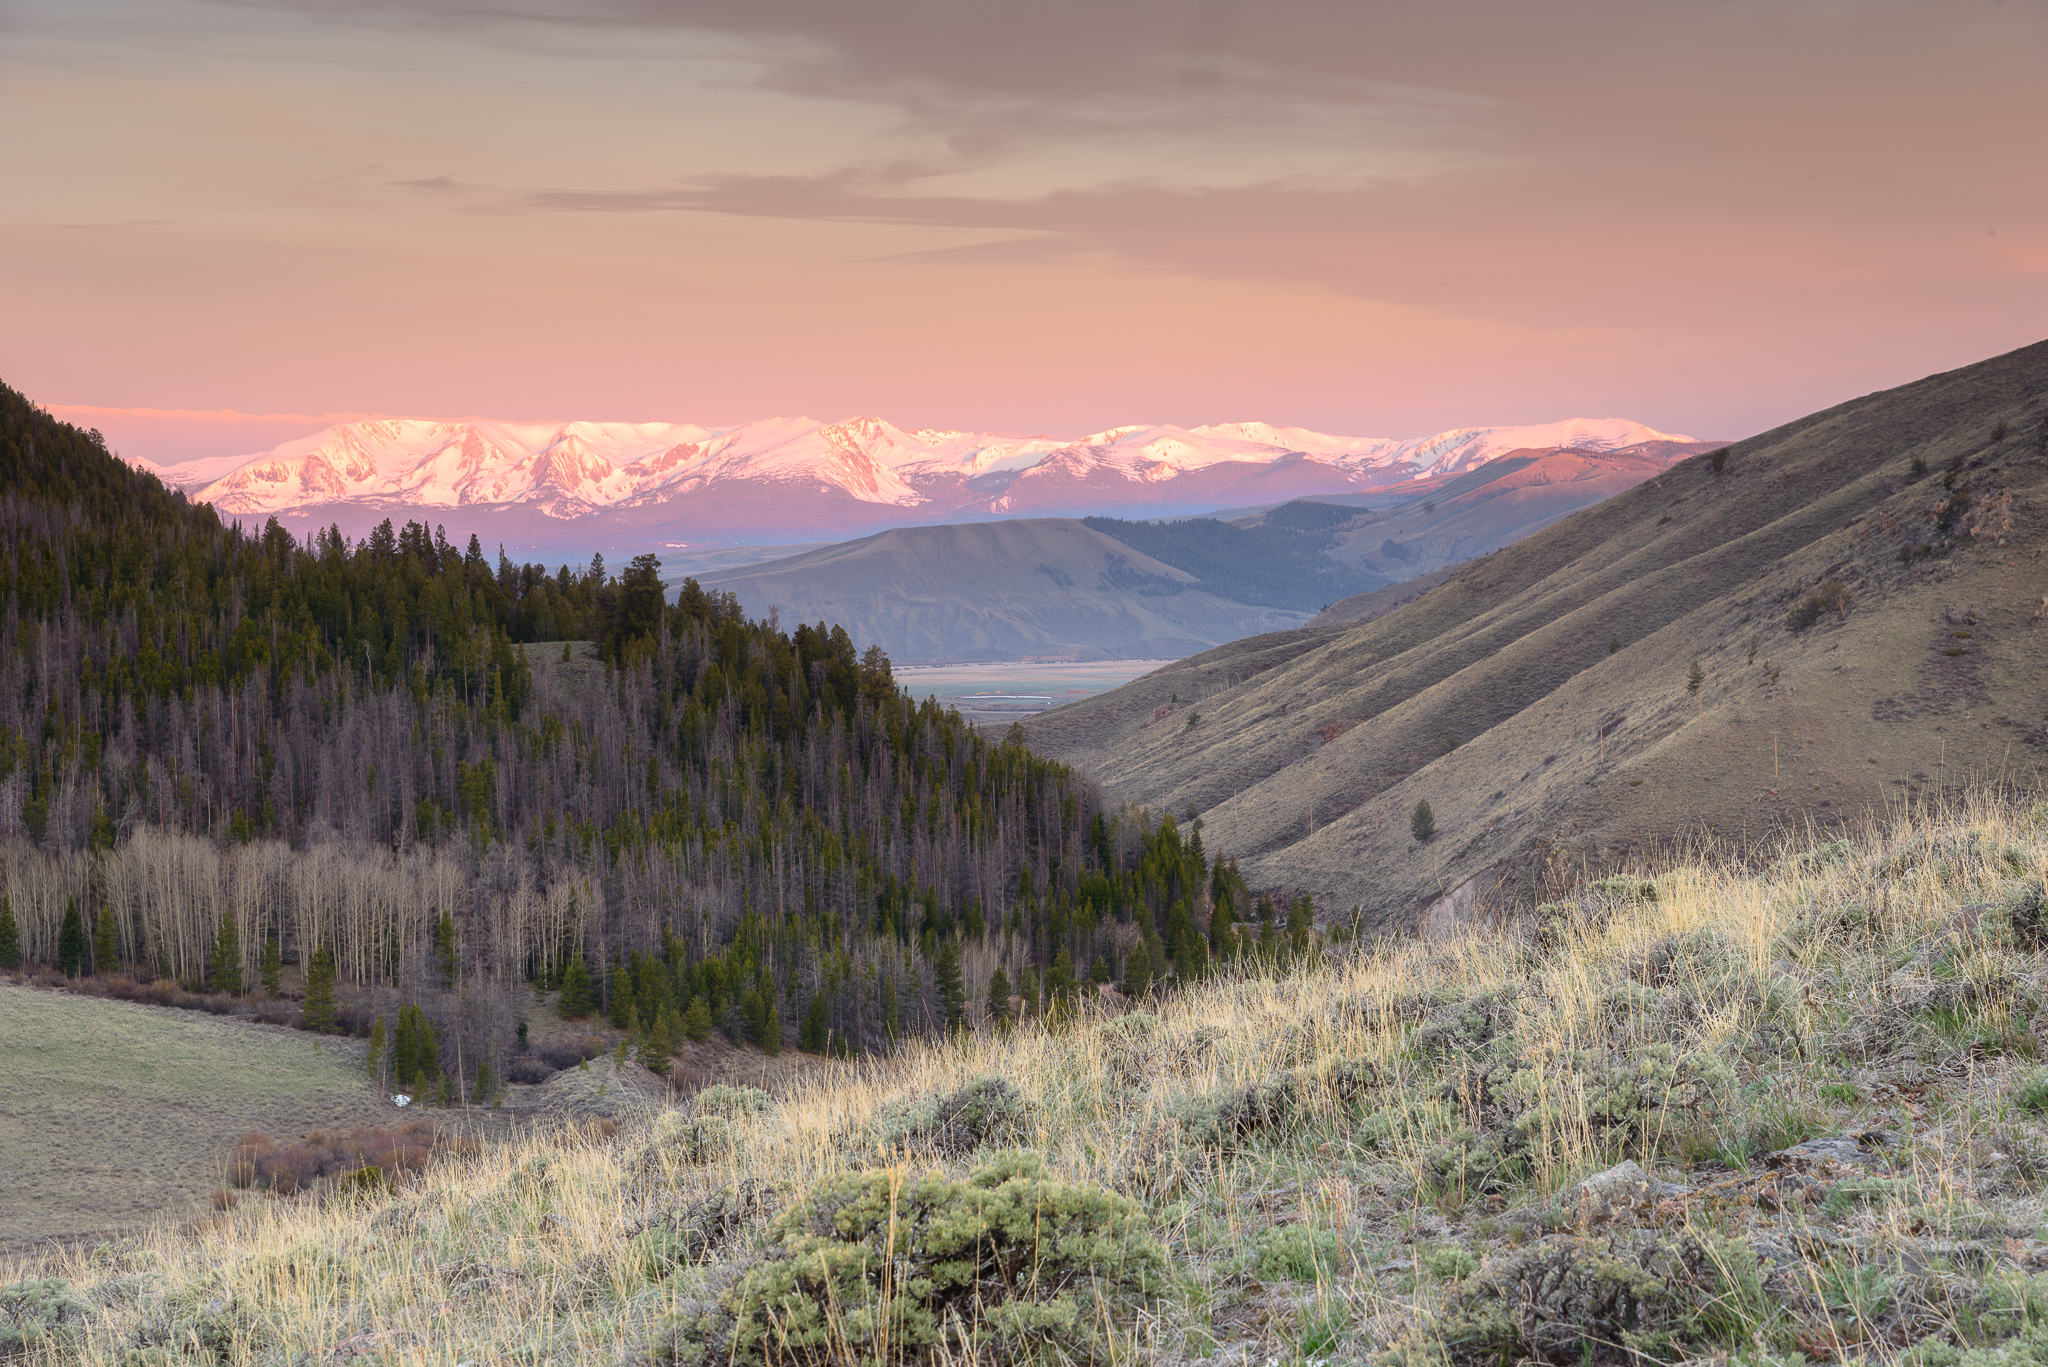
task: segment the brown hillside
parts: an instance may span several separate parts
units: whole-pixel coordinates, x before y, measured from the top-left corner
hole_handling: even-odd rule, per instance
[[[1253,883],[1312,891],[1327,915],[1360,905],[1369,924],[1396,929],[1540,895],[1547,879],[1625,861],[1632,853],[1704,833],[1750,838],[1791,823],[1828,823],[1980,776],[2036,784],[2048,755],[2048,582],[2041,497],[2048,472],[2048,342],[1847,403],[1729,447],[1719,475],[1705,454],[1463,568],[1413,602],[1367,623],[1257,637],[1181,661],[1116,691],[1033,720],[1033,746],[1088,765],[1115,795],[1146,805],[1203,813],[1207,846],[1237,856]],[[1824,584],[1839,582],[1852,597],[1801,631],[1790,616]],[[1408,818],[1419,798],[1431,802],[1438,832],[1427,845],[1412,840]],[[1706,675],[1696,698],[1686,688],[1693,659]]]
[[[701,577],[705,587],[735,592],[752,616],[765,616],[775,607],[783,620],[842,624],[859,643],[880,643],[897,663],[959,660],[1176,658],[1252,632],[1304,623],[1308,614],[1246,605],[1197,588],[1157,596],[1116,586],[1119,577],[1140,576],[1191,586],[1196,579],[1070,518],[1021,518],[1003,522],[900,528],[786,559]]]

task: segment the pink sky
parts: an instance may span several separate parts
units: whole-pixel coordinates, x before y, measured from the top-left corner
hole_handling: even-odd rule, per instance
[[[529,0],[503,4],[16,0],[0,13],[0,379],[138,454],[167,459],[261,449],[340,413],[734,422],[777,414],[882,415],[900,424],[1080,433],[1121,422],[1257,420],[1395,437],[1462,425],[1616,415],[1702,436],[1742,436],[1832,402],[2037,340],[2048,331],[2048,181],[2038,171],[2048,112],[2048,9],[2033,3],[1814,0],[1335,6],[1303,0],[862,0]]]

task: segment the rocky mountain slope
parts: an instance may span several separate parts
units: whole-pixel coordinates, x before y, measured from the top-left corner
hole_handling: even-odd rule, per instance
[[[1208,848],[1238,856],[1251,883],[1312,890],[1326,910],[1360,905],[1366,923],[1390,928],[1476,917],[1537,895],[1554,879],[1672,842],[1838,820],[1954,787],[1968,776],[2037,783],[2048,751],[2048,689],[2041,670],[2048,592],[2040,501],[2048,465],[2048,343],[1840,405],[1672,469],[1456,572],[1417,599],[1369,622],[1250,638],[1180,662],[1116,691],[1034,719],[1032,746],[1087,766],[1118,797],[1204,815]],[[1422,799],[1434,809],[1434,838],[1415,840],[1409,817]]]
[[[1257,423],[1128,426],[1073,438],[905,429],[862,416],[839,423],[777,419],[720,427],[686,423],[537,423],[376,419],[338,425],[247,459],[224,474],[211,466],[149,468],[230,516],[254,521],[273,515],[357,531],[388,517],[459,520],[484,538],[522,545],[622,539],[657,548],[693,540],[787,539],[857,533],[903,523],[1143,509],[1171,512],[1403,483],[1472,468],[1508,450],[1534,446],[1598,451],[1653,447],[1677,455],[1698,445],[1630,421],[1577,419],[1531,426],[1460,429],[1411,440],[1347,437]]]

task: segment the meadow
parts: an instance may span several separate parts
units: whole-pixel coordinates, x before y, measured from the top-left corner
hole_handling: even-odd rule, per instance
[[[0,1153],[5,1153],[6,1187],[0,1198],[0,1249],[21,1250],[34,1243],[207,1213],[228,1149],[245,1130],[294,1135],[319,1129],[391,1123],[393,1108],[376,1094],[363,1066],[364,1043],[197,1013],[76,995],[0,981]]]
[[[43,1326],[51,1362],[252,1362],[1484,1362],[1873,1361],[2030,1363],[2048,1346],[2048,1067],[2047,803],[1984,796],[1945,815],[1903,813],[1855,837],[1802,842],[1745,862],[1721,851],[1585,886],[1572,898],[1459,939],[1382,941],[1281,976],[1217,979],[1131,1009],[985,1031],[791,1075],[777,1093],[719,1084],[677,1107],[647,1106],[451,1157],[417,1178],[250,1200],[202,1227],[74,1246],[0,1269],[0,1303]]]

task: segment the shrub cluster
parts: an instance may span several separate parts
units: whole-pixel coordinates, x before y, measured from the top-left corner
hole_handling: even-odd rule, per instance
[[[294,1144],[281,1146],[259,1132],[246,1133],[233,1149],[226,1172],[230,1185],[238,1188],[263,1187],[287,1196],[305,1190],[324,1179],[350,1176],[366,1169],[377,1169],[387,1185],[402,1175],[421,1173],[436,1155],[474,1146],[474,1141],[441,1132],[432,1121],[420,1117],[401,1126],[364,1128],[330,1133],[317,1130]]]
[[[935,1173],[917,1179],[897,1170],[851,1172],[828,1179],[771,1224],[767,1255],[738,1278],[720,1300],[719,1314],[677,1327],[663,1355],[670,1359],[747,1363],[1000,1361],[1087,1357],[1099,1325],[1162,1286],[1167,1261],[1136,1204],[1102,1189],[1052,1177],[1037,1156],[1019,1154],[999,1158],[962,1180]]]

